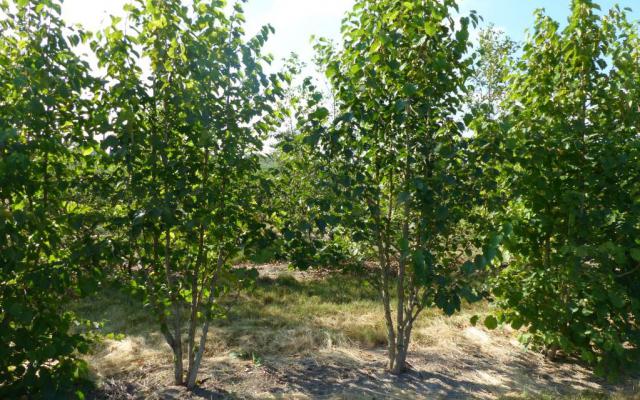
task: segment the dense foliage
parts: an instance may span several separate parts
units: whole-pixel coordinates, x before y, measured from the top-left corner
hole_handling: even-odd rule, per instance
[[[495,291],[503,308],[502,319],[517,327],[528,326],[525,341],[546,347],[552,357],[560,350],[566,354],[577,354],[585,361],[595,364],[601,373],[617,374],[639,342],[638,332],[640,253],[640,206],[638,194],[640,178],[640,101],[638,87],[640,76],[640,43],[637,25],[629,23],[624,10],[615,8],[602,17],[598,12],[599,7],[589,0],[574,0],[567,27],[561,30],[558,23],[539,11],[534,29],[510,78],[505,101],[501,105],[503,117],[478,122],[479,142],[488,144],[494,155],[490,163],[498,169],[497,187],[504,200],[503,214],[514,224],[514,234],[507,243],[511,261],[495,282]]]
[[[325,97],[311,78],[305,78],[298,84],[294,84],[289,88],[282,108],[286,113],[285,123],[277,135],[277,147],[272,156],[273,165],[267,170],[273,184],[273,195],[269,201],[270,209],[274,211],[271,220],[279,237],[280,254],[288,259],[295,268],[304,269],[313,267],[336,268],[343,269],[350,266],[357,266],[362,260],[351,245],[352,241],[348,232],[340,221],[340,204],[350,201],[332,189],[333,180],[327,177],[337,173],[337,165],[329,165],[319,155],[315,148],[321,133],[325,131],[330,112],[325,106]],[[289,66],[293,75],[300,75],[302,65],[294,59]]]
[[[261,189],[257,181],[263,139],[277,121],[272,116],[273,106],[282,93],[280,76],[264,74],[264,66],[269,60],[260,53],[272,28],[264,27],[255,38],[244,40],[242,8],[238,2],[230,16],[225,15],[222,2],[215,1],[195,1],[190,9],[177,0],[144,2],[128,7],[128,25],[119,29],[117,19],[93,46],[106,72],[101,112],[109,129],[100,145],[107,153],[105,159],[112,196],[113,222],[123,247],[119,251],[137,291],[141,293],[158,318],[161,330],[174,354],[175,383],[194,387],[212,315],[220,314],[218,299],[239,283],[247,283],[250,273],[230,267],[229,261],[258,229],[256,195]],[[151,61],[150,70],[144,73],[139,67],[142,57]],[[196,342],[196,329],[199,322],[203,323],[200,340]],[[188,363],[185,380],[182,355],[186,352]],[[182,327],[188,321],[186,346],[183,339]],[[186,306],[189,314],[183,315]]]
[[[367,259],[374,259],[377,263],[373,281],[380,290],[388,332],[389,369],[397,373],[404,371],[413,323],[424,308],[437,306],[449,315],[459,310],[462,298],[472,301],[479,299],[473,277],[488,266],[496,256],[501,235],[476,235],[470,240],[467,234],[473,229],[471,210],[482,205],[473,180],[483,173],[473,162],[468,139],[463,136],[464,124],[458,120],[467,89],[467,80],[471,72],[469,29],[478,22],[475,13],[456,21],[451,15],[457,6],[454,1],[437,1],[416,2],[359,0],[343,23],[344,44],[339,50],[324,42],[317,45],[335,96],[336,114],[325,129],[321,120],[329,118],[329,111],[319,106],[312,114],[321,121],[308,133],[307,139],[324,160],[324,167],[318,171],[342,201],[337,203],[341,226],[347,228]],[[393,290],[397,301],[395,311],[391,299]]]
[[[69,330],[79,321],[62,307],[68,298],[89,292],[98,267],[104,266],[100,243],[95,230],[99,218],[86,203],[86,193],[95,164],[90,155],[95,140],[91,135],[92,94],[96,83],[90,76],[88,64],[78,58],[73,48],[86,38],[83,32],[66,27],[61,19],[59,5],[35,1],[20,1],[18,9],[13,9],[5,2],[0,3],[0,95],[0,338],[0,397],[11,397],[23,392],[33,397],[45,394],[62,396],[73,389],[72,383],[84,377],[86,366],[79,360],[77,351],[84,352],[88,349],[87,337]]]
[[[481,32],[476,52],[469,37],[481,19],[474,13],[460,17],[455,0],[358,0],[342,24],[343,41],[339,47],[323,39],[316,43],[317,59],[329,82],[328,94],[311,79],[295,78],[303,68],[294,57],[282,73],[269,74],[264,45],[274,29],[265,25],[254,38],[245,35],[242,0],[229,7],[221,0],[137,0],[125,7],[126,19],[112,18],[110,26],[92,36],[62,21],[59,0],[0,0],[0,398],[82,397],[87,368],[80,355],[89,350],[93,337],[91,325],[68,311],[68,302],[91,293],[108,281],[120,286],[153,315],[173,354],[174,383],[195,388],[211,321],[225,314],[222,297],[251,285],[257,273],[234,265],[237,260],[265,261],[285,257],[294,267],[350,268],[379,289],[387,330],[390,371],[404,372],[414,322],[425,308],[435,307],[450,315],[493,291],[499,309],[484,322],[491,329],[501,321],[523,331],[523,341],[555,355],[579,356],[602,373],[615,375],[632,359],[640,343],[640,32],[620,7],[603,14],[592,0],[574,0],[566,28],[538,11],[533,31],[519,53],[518,45],[491,27]],[[275,137],[273,155],[264,144]],[[92,69],[86,59],[96,59],[98,68]]]

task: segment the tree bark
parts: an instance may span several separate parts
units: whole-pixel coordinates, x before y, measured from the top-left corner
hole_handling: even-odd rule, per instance
[[[396,336],[396,359],[393,367],[391,371],[395,374],[400,374],[406,370],[406,359],[412,322],[411,318],[411,314],[405,315],[405,305],[406,301],[405,296],[405,283],[407,263],[409,258],[409,238],[410,206],[408,197],[404,202],[403,207],[402,230],[400,254],[397,283],[396,287],[397,291],[397,318],[396,325],[397,329]],[[403,188],[408,188],[411,176],[410,167],[410,144],[408,135],[405,145],[407,153],[407,158],[405,162],[404,181]]]
[[[170,261],[171,253],[170,249],[171,245],[170,230],[167,228],[165,232],[165,256],[164,260],[165,272],[170,293],[173,309],[173,319],[172,323],[173,327],[173,345],[172,347],[174,359],[174,383],[181,386],[184,382],[184,376],[183,355],[181,325],[182,325],[181,308],[179,298],[178,288],[175,282],[175,277],[171,269]]]
[[[196,385],[196,381],[202,359],[205,349],[208,332],[210,324],[210,318],[207,314],[203,327],[197,351],[195,355],[193,364],[189,366],[186,386],[191,391]],[[222,254],[222,250],[220,248],[217,260],[216,271],[211,281],[209,296],[207,302],[207,307],[210,308],[215,297],[215,288],[222,268],[224,264],[224,258]]]
[[[192,286],[191,313],[189,322],[188,343],[188,381],[190,381],[190,377],[195,361],[195,334],[197,323],[197,313],[200,305],[202,292],[198,287],[200,271],[204,266],[206,272],[207,262],[207,254],[204,247],[205,241],[205,225],[201,220],[199,230],[198,253],[191,282]],[[208,183],[208,173],[209,151],[208,146],[205,145],[203,159],[202,191],[206,194],[206,186]],[[207,196],[205,202],[207,210],[209,204]],[[203,281],[203,286],[206,284]]]

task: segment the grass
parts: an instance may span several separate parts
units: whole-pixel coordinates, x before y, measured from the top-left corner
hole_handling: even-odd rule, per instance
[[[234,389],[237,385],[250,387],[262,384],[251,381],[245,382],[245,368],[260,368],[264,365],[287,365],[301,359],[322,359],[321,354],[346,354],[351,357],[353,368],[362,368],[370,357],[384,361],[383,350],[386,343],[386,329],[383,318],[383,310],[375,289],[350,275],[330,275],[320,279],[301,279],[285,271],[272,278],[260,277],[254,290],[229,299],[230,311],[226,318],[216,320],[212,325],[205,355],[210,365],[219,365],[212,374],[219,376],[229,376]],[[108,288],[91,298],[85,299],[74,305],[74,310],[84,318],[103,322],[101,330],[103,334],[113,336],[97,347],[89,359],[99,382],[109,377],[127,376],[136,380],[156,380],[143,384],[148,388],[164,386],[171,376],[171,355],[152,314],[139,303],[113,288]],[[412,351],[424,353],[428,360],[440,359],[454,368],[467,363],[472,350],[477,361],[486,349],[490,357],[495,357],[496,343],[509,343],[508,332],[489,333],[481,329],[469,329],[469,320],[472,315],[489,313],[487,303],[464,305],[463,312],[451,317],[446,317],[436,310],[425,310],[415,324],[412,341]],[[585,393],[576,397],[566,397],[567,400],[621,399],[625,398],[595,393]],[[558,396],[541,397],[519,394],[502,399],[552,399]],[[488,359],[488,366],[501,361]],[[499,341],[495,335],[504,335]],[[342,358],[343,366],[349,363]],[[472,375],[475,367],[469,367]],[[366,359],[358,358],[364,353]]]
[[[293,354],[316,350],[321,347],[336,345],[375,347],[384,345],[386,336],[384,325],[380,315],[381,308],[375,290],[350,277],[330,277],[322,281],[298,281],[291,275],[284,274],[275,279],[259,278],[255,289],[234,299],[227,318],[214,321],[208,352],[233,351],[240,354]],[[81,317],[102,322],[101,334],[108,335],[139,336],[151,341],[158,339],[157,325],[152,315],[137,302],[112,287],[75,305],[74,309]]]
[[[232,308],[226,326],[232,336],[247,339],[242,343],[229,343],[233,346],[251,346],[253,351],[259,351],[265,353],[299,353],[333,345],[361,345],[367,347],[374,347],[384,344],[386,336],[384,325],[379,313],[381,309],[374,288],[365,286],[357,280],[346,276],[330,277],[322,281],[298,281],[290,275],[282,275],[275,279],[260,279],[256,290],[240,299],[238,306]]]
[[[283,274],[274,279],[260,277],[255,289],[234,299],[227,318],[216,320],[213,325],[208,353],[231,351],[239,354],[282,355],[300,354],[332,346],[360,347],[370,349],[386,346],[386,329],[383,318],[383,309],[375,289],[356,278],[348,275],[334,275],[321,280],[298,280],[290,274]],[[95,296],[84,300],[75,306],[75,311],[85,318],[103,323],[102,334],[110,335],[142,336],[148,341],[157,342],[160,337],[157,331],[157,325],[151,314],[138,302],[131,299],[125,294],[111,288]],[[463,314],[448,318],[434,310],[425,310],[416,323],[414,341],[418,344],[430,344],[428,327],[443,321],[455,327],[465,325],[473,313],[486,311],[482,305],[467,308]]]

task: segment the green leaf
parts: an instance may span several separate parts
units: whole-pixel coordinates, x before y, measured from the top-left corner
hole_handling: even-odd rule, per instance
[[[474,260],[474,264],[477,269],[482,269],[487,265],[487,261],[484,255],[477,255]]]
[[[338,67],[336,65],[332,64],[326,68],[326,76],[330,79],[337,75],[338,71]]]
[[[484,323],[485,327],[490,330],[494,330],[497,328],[498,324],[498,322],[494,315],[490,315],[485,318]]]
[[[406,192],[407,191],[403,191],[399,193],[398,196],[397,200],[399,204],[403,204],[408,203],[411,197],[410,193]]]
[[[438,25],[435,23],[431,21],[428,21],[425,25],[425,31],[428,36],[434,36],[438,31]]]
[[[625,302],[623,297],[622,297],[617,293],[610,291],[607,293],[610,301],[613,306],[618,309],[622,309],[625,305]]]
[[[511,326],[514,330],[518,330],[521,329],[524,324],[523,320],[520,318],[514,318],[511,322]]]
[[[403,91],[405,95],[410,97],[416,94],[418,90],[418,86],[414,84],[408,84],[404,86],[404,90]]]
[[[317,145],[319,141],[321,136],[320,133],[314,133],[304,137],[303,142],[308,145],[312,146],[316,146]]]
[[[469,274],[473,273],[475,269],[474,267],[474,263],[467,261],[462,265],[462,269],[464,273],[469,275]]]

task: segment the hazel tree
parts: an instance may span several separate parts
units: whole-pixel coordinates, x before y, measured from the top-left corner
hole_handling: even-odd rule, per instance
[[[111,128],[102,144],[108,155],[117,210],[113,220],[121,233],[118,240],[125,250],[114,253],[132,272],[134,289],[142,293],[157,317],[163,334],[174,355],[174,383],[194,388],[204,352],[211,319],[223,312],[219,299],[236,286],[251,282],[252,272],[230,267],[229,261],[261,227],[255,216],[256,196],[262,189],[257,175],[262,142],[277,121],[272,115],[274,105],[282,95],[281,75],[267,75],[264,69],[270,58],[261,53],[272,27],[266,26],[253,38],[245,40],[241,2],[236,3],[230,15],[225,14],[223,1],[194,1],[191,7],[184,6],[180,0],[136,2],[128,8],[128,22],[123,29],[117,19],[93,46],[106,72],[107,89],[103,94],[105,126]],[[151,62],[148,77],[137,66],[143,59]],[[199,324],[201,328],[200,339],[195,335]]]
[[[0,343],[0,397],[7,398],[52,396],[70,398],[80,387],[75,385],[85,377],[88,369],[78,354],[88,351],[88,337],[73,329],[79,322],[76,316],[64,308],[69,299],[91,291],[103,265],[103,248],[96,231],[101,218],[91,211],[84,189],[94,172],[93,150],[97,143],[92,135],[93,92],[98,82],[90,77],[88,63],[78,56],[77,46],[88,38],[83,31],[66,26],[62,20],[60,3],[55,1],[20,0],[12,3],[0,0]]]
[[[320,105],[310,114],[306,142],[313,145],[327,166],[319,171],[326,174],[329,189],[346,201],[335,203],[333,213],[340,216],[340,224],[349,227],[352,237],[377,264],[372,280],[380,290],[387,330],[389,370],[399,374],[407,368],[406,360],[414,322],[426,307],[439,307],[449,316],[459,310],[463,297],[472,302],[480,297],[473,279],[486,268],[496,256],[501,234],[479,235],[471,240],[464,234],[472,228],[471,210],[480,204],[472,179],[483,172],[472,165],[463,123],[459,121],[471,68],[469,29],[479,19],[474,13],[457,21],[451,15],[458,10],[454,0],[439,1],[359,0],[343,22],[343,46],[336,50],[327,42],[319,42],[320,60],[332,85],[336,101],[336,118],[329,121],[329,111]]]
[[[473,87],[470,102],[470,106],[473,112],[491,116],[500,111],[499,109],[507,94],[508,79],[516,59],[515,55],[519,48],[519,44],[514,41],[503,32],[492,25],[479,32],[477,51],[478,55],[470,81]]]
[[[567,26],[561,30],[559,23],[538,11],[535,25],[510,80],[502,119],[478,122],[474,129],[496,154],[488,167],[500,171],[497,177],[497,193],[509,193],[503,208],[504,216],[514,224],[514,235],[505,244],[511,255],[508,267],[497,277],[495,291],[503,308],[500,318],[516,327],[527,326],[529,332],[522,337],[527,343],[546,349],[552,358],[561,353],[580,356],[583,360],[597,366],[598,372],[616,375],[630,358],[629,345],[638,344],[637,316],[639,309],[637,276],[640,271],[639,212],[638,191],[640,156],[638,83],[640,67],[640,43],[637,24],[629,23],[625,10],[616,7],[601,16],[598,5],[589,0],[573,0]]]

